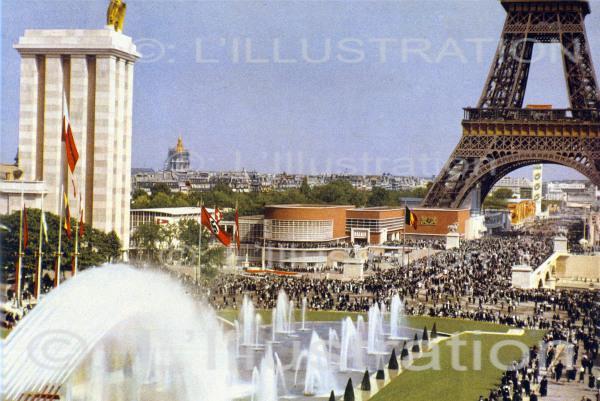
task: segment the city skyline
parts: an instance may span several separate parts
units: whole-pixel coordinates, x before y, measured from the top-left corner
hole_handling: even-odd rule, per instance
[[[251,2],[152,2],[130,1],[125,33],[131,36],[146,59],[141,61],[136,73],[133,131],[133,166],[160,169],[167,149],[182,135],[194,169],[219,171],[244,169],[265,172],[383,174],[430,176],[437,173],[459,139],[462,108],[476,104],[502,27],[503,8],[494,2],[473,6],[473,2],[416,1],[331,3],[287,2],[262,4]],[[103,2],[31,2],[27,11],[18,8],[15,1],[2,2],[3,42],[2,75],[18,77],[18,54],[12,47],[27,28],[100,28],[105,6]],[[535,49],[542,60],[533,64],[525,103],[546,103],[568,108],[560,59],[547,50],[553,46]],[[18,99],[18,81],[2,80],[2,161],[11,163],[17,150],[18,102],[6,99]],[[582,178],[572,170],[548,166],[545,170],[547,179]],[[587,23],[590,37],[600,34],[599,14],[592,12]],[[590,42],[592,55],[598,54],[598,43]],[[600,4],[592,0],[592,11]]]

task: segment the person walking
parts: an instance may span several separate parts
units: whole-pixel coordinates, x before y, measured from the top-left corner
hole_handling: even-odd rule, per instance
[[[540,390],[540,396],[543,397],[547,396],[547,391],[548,381],[546,376],[543,376],[542,380],[540,382],[540,387],[539,392]]]

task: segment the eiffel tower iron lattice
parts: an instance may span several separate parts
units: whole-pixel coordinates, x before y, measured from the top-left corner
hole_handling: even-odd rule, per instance
[[[589,48],[584,21],[590,10],[588,0],[501,0],[507,14],[500,41],[482,93],[476,108],[465,108],[460,142],[437,177],[423,202],[425,207],[464,207],[474,195],[479,204],[498,180],[516,169],[533,164],[544,163],[557,164],[573,168],[600,186],[600,95]],[[570,109],[522,108],[534,46],[540,43],[561,43],[564,72],[570,105]]]

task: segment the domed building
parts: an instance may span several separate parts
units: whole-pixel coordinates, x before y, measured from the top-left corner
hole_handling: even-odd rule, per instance
[[[182,138],[183,137],[179,136],[177,144],[174,148],[170,148],[168,154],[164,167],[164,171],[178,172],[183,173],[188,171],[190,167],[190,156],[189,151],[185,150],[183,143]]]

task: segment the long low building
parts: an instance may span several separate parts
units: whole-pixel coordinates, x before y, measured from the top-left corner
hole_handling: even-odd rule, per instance
[[[452,225],[457,227],[457,231],[463,238],[469,238],[468,231],[473,231],[469,209],[430,209],[416,208],[412,209],[417,216],[417,227],[405,227],[405,207],[379,207],[357,208],[351,205],[311,205],[287,204],[287,205],[266,205],[264,215],[240,217],[240,237],[242,248],[238,258],[251,265],[263,265],[268,268],[292,268],[333,267],[340,266],[354,251],[356,246],[376,246],[392,242],[400,243],[404,239],[443,239]]]
[[[283,204],[265,206],[264,215],[243,216],[239,218],[241,250],[237,252],[234,242],[228,250],[231,265],[264,266],[268,268],[306,268],[335,267],[339,266],[359,249],[369,246],[392,245],[401,243],[405,237],[409,239],[443,239],[450,230],[449,226],[455,226],[458,233],[464,238],[472,237],[472,219],[468,209],[434,209],[412,208],[417,217],[416,228],[411,226],[405,227],[405,207],[375,207],[357,208],[351,205],[319,205]],[[139,209],[131,211],[131,222],[132,232],[142,223],[174,224],[183,219],[199,219],[201,208],[189,207],[177,208]],[[233,235],[234,221],[224,221],[221,224],[226,231]],[[360,257],[367,257],[364,251]]]

